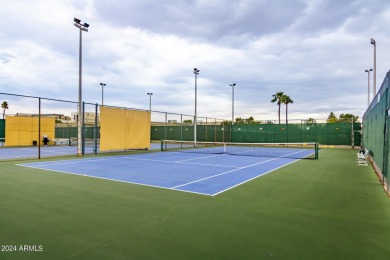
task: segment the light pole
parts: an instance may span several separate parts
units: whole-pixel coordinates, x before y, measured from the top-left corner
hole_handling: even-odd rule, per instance
[[[376,43],[375,39],[371,38],[370,40],[374,47],[374,68],[373,75],[374,73],[373,78],[373,98],[375,97],[376,93]]]
[[[370,71],[373,71],[372,67],[371,69],[367,70],[364,71],[368,73],[368,107],[370,104]]]
[[[230,142],[232,142],[233,131],[234,117],[234,88],[236,85],[236,83],[232,83],[234,84],[229,84],[232,88],[232,120],[230,130]]]
[[[148,96],[149,94],[149,110],[151,113],[151,95],[152,97],[153,93],[147,93]]]
[[[194,144],[196,147],[197,135],[196,131],[197,129],[197,77],[199,74],[200,70],[196,68],[194,68],[193,72],[195,76],[195,108],[194,125]]]
[[[85,23],[83,24],[79,23],[82,21],[80,19],[74,18],[74,25],[80,30],[79,51],[79,82],[78,103],[78,112],[77,110],[78,116],[78,139],[77,154],[78,156],[82,156],[82,118],[83,114],[82,107],[82,31],[88,32],[88,30],[89,24]]]
[[[230,85],[232,88],[232,125],[234,122],[234,88],[236,85],[236,83],[231,84]]]
[[[107,85],[104,83],[100,83],[100,84],[102,87],[102,101],[101,106],[103,106],[103,96],[104,98],[103,91],[103,87]]]

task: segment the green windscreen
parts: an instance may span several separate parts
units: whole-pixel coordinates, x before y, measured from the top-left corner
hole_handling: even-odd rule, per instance
[[[390,171],[389,164],[389,152],[390,144],[389,140],[390,136],[390,124],[389,109],[390,105],[389,80],[389,73],[387,73],[379,91],[372,101],[369,107],[363,117],[363,146],[369,150],[370,157],[373,159],[374,165],[380,177],[381,181],[385,189],[389,194],[389,185],[388,176]]]
[[[5,138],[5,119],[0,119],[0,138]]]
[[[361,124],[357,122],[352,124],[351,122],[325,123],[307,123],[303,121],[301,123],[289,124],[234,124],[233,126],[220,124],[221,125],[197,125],[197,141],[214,142],[223,142],[256,143],[276,143],[315,142],[324,145],[334,145],[357,146],[361,146]],[[169,140],[194,141],[193,125],[181,125],[168,124],[164,125],[151,125],[151,136],[152,140],[159,140],[164,139]]]

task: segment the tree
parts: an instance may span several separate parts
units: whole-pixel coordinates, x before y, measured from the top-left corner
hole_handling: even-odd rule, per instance
[[[338,122],[338,119],[336,115],[332,112],[331,111],[327,119],[327,123],[334,123]]]
[[[192,120],[188,119],[190,120],[185,120],[184,119],[183,124],[192,125]]]
[[[245,119],[241,118],[242,117],[237,117],[235,120],[235,124],[258,124],[262,122],[260,121],[255,121],[255,118],[254,120],[253,116],[251,116]]]
[[[283,95],[282,99],[282,103],[286,105],[286,124],[288,124],[288,104],[294,103],[293,102],[293,100],[287,95]]]
[[[316,120],[313,118],[308,118],[305,123],[307,124],[311,124],[316,123]]]
[[[5,113],[6,109],[9,109],[8,103],[5,101],[3,101],[2,105],[1,103],[1,107],[3,110],[3,120],[5,117]]]
[[[279,125],[280,123],[280,108],[282,103],[283,95],[284,97],[284,92],[277,92],[276,94],[272,95],[273,97],[274,98],[270,101],[273,103],[277,102],[278,108],[278,113]]]
[[[359,116],[357,116],[350,114],[341,114],[339,117],[339,121],[346,121],[350,122],[351,120],[355,123],[358,120]]]
[[[245,120],[240,117],[239,117],[235,119],[235,124],[245,124]]]
[[[250,118],[245,119],[246,124],[255,124],[255,120],[254,120],[253,116],[248,117]]]

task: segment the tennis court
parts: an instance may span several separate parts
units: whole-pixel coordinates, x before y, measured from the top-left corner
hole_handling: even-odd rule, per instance
[[[38,154],[38,147],[14,147],[8,148],[0,148],[0,160],[5,160],[23,158],[36,158]],[[42,146],[40,151],[41,153],[41,157],[61,156],[68,155],[73,155],[77,153],[77,146]],[[87,146],[85,148],[86,153],[93,153],[93,147]]]
[[[194,193],[214,196],[232,188],[292,163],[300,159],[311,155],[315,152],[310,149],[283,149],[283,154],[277,149],[276,153],[277,157],[272,157],[272,151],[267,151],[269,156],[247,156],[248,151],[244,156],[235,156],[225,153],[217,153],[213,150],[211,154],[209,148],[203,148],[194,152],[193,149],[181,151],[163,152],[142,154],[73,160],[20,164],[23,166],[91,177],[136,184]],[[257,155],[258,150],[264,150],[269,148],[257,148],[255,155]],[[250,151],[254,152],[253,147]]]
[[[38,154],[38,146],[32,147],[0,147],[0,160],[8,160],[24,158],[37,158]],[[40,146],[40,157],[49,157],[60,156],[73,155],[77,154],[77,146],[75,145],[69,146],[66,145],[62,146]],[[85,145],[85,154],[94,154],[94,147],[91,145]],[[151,143],[150,150],[157,150],[162,146],[158,143]],[[99,145],[96,150],[99,152]]]

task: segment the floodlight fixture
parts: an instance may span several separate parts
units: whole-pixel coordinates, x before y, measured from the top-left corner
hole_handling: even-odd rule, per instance
[[[82,31],[88,31],[89,24],[87,23],[81,24],[81,20],[80,19],[74,18],[74,23],[75,21],[74,25]]]

